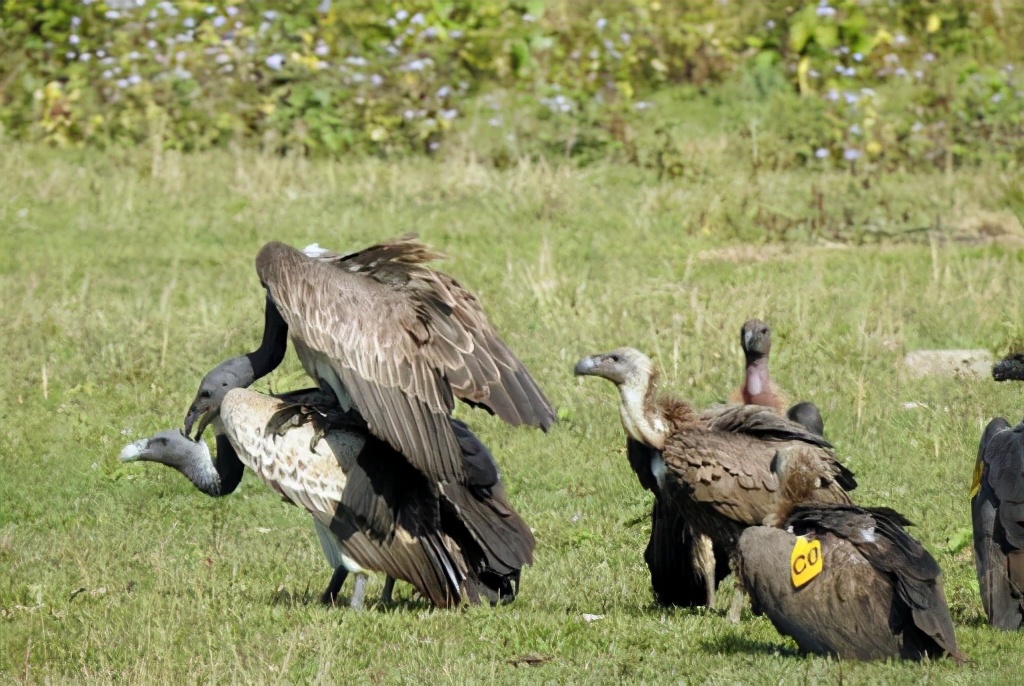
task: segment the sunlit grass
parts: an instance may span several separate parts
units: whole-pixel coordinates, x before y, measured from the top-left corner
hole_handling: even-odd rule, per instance
[[[969,524],[967,490],[981,426],[993,415],[1021,416],[1021,389],[981,379],[913,379],[900,370],[904,352],[918,348],[987,348],[1002,353],[1024,333],[1018,295],[1024,290],[1024,255],[1005,234],[999,244],[947,242],[979,212],[997,213],[990,176],[899,177],[865,190],[843,175],[762,174],[756,181],[718,161],[703,181],[657,183],[652,172],[606,167],[581,170],[525,163],[500,173],[464,159],[441,162],[321,164],[239,155],[62,154],[15,147],[0,158],[0,313],[0,345],[7,361],[0,385],[0,672],[6,681],[247,682],[509,682],[526,681],[1014,683],[1024,654],[1020,638],[985,628],[970,553],[955,544]],[[315,603],[329,575],[305,513],[286,505],[250,476],[232,497],[209,500],[174,472],[152,465],[121,466],[115,456],[126,441],[179,423],[203,373],[220,360],[257,344],[263,297],[251,263],[258,247],[268,239],[347,250],[411,230],[451,256],[443,267],[480,295],[493,320],[545,388],[563,419],[549,435],[507,427],[479,412],[459,409],[500,458],[514,502],[538,535],[537,563],[524,573],[522,595],[512,606],[431,612],[400,584],[398,607],[355,614]],[[701,405],[724,398],[740,379],[739,325],[755,315],[775,326],[774,377],[793,397],[817,401],[839,454],[858,474],[860,503],[895,506],[919,525],[913,531],[940,560],[960,642],[971,664],[859,664],[798,657],[766,620],[747,616],[736,628],[720,613],[655,608],[642,555],[650,500],[628,468],[611,386],[571,377],[572,364],[582,354],[630,343],[656,356],[668,385]],[[812,242],[782,242],[760,222],[757,207],[783,208],[810,227],[812,186],[831,190],[825,212],[855,217],[848,230]],[[922,217],[942,216],[946,233],[913,234],[920,244],[838,247],[888,210],[880,198]],[[269,382],[274,388],[303,382],[292,355]]]

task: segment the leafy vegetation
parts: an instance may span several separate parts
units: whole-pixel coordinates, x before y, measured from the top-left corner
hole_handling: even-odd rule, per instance
[[[0,0],[0,125],[9,137],[48,141],[57,146],[147,143],[167,149],[198,150],[242,144],[312,155],[438,153],[457,132],[479,145],[495,138],[493,161],[501,167],[523,157],[571,157],[580,163],[613,156],[640,164],[660,148],[644,146],[644,132],[662,130],[679,121],[679,112],[664,101],[737,90],[749,103],[747,115],[733,130],[762,137],[766,164],[886,171],[926,167],[950,168],[992,157],[1015,170],[1024,159],[1021,115],[1024,89],[1018,70],[1024,38],[1024,6],[988,0],[933,0],[910,3],[834,1],[734,3],[700,0],[685,3],[654,0],[463,0],[459,2],[332,0],[316,3],[279,0],[158,2],[154,0]],[[528,133],[516,124],[524,118],[542,121]],[[798,125],[813,116],[815,126]]]
[[[983,379],[911,378],[901,370],[904,352],[921,348],[989,348],[1000,354],[1024,337],[1017,300],[1024,285],[1019,231],[994,232],[1003,203],[999,167],[894,175],[883,185],[863,183],[841,169],[800,172],[763,167],[752,177],[744,158],[728,157],[721,130],[702,129],[679,140],[687,183],[657,182],[657,170],[599,163],[586,168],[523,160],[502,171],[470,155],[437,161],[315,160],[232,151],[186,155],[158,149],[83,151],[9,145],[0,159],[0,295],[4,316],[0,339],[6,362],[0,384],[0,682],[260,683],[470,682],[919,683],[1015,683],[1021,670],[1021,638],[986,628],[964,533],[969,525],[967,493],[982,425],[992,416],[1020,417],[1021,389]],[[262,294],[251,263],[266,239],[348,249],[413,229],[451,257],[443,267],[480,295],[493,320],[551,397],[562,419],[549,434],[510,428],[476,410],[460,409],[502,463],[512,500],[538,535],[537,563],[525,570],[521,597],[509,607],[430,611],[400,583],[397,606],[357,614],[315,603],[328,572],[306,516],[248,476],[230,498],[210,500],[170,470],[151,465],[120,465],[115,457],[127,441],[179,424],[202,375],[223,357],[252,348],[262,325]],[[650,502],[628,467],[612,388],[570,374],[578,356],[629,343],[653,354],[664,371],[664,384],[703,406],[724,397],[741,378],[738,326],[749,316],[763,316],[775,327],[773,377],[794,396],[818,402],[839,455],[858,474],[860,503],[897,507],[918,525],[912,531],[938,559],[967,663],[868,664],[800,657],[766,620],[746,614],[738,627],[726,623],[727,590],[712,613],[653,607],[643,552]],[[261,390],[305,384],[292,354]],[[876,242],[876,226],[906,239],[852,249],[836,240]]]

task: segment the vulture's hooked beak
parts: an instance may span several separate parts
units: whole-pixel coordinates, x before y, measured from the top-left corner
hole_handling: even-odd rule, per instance
[[[192,438],[192,428],[198,418],[199,422],[194,440],[199,440],[209,424],[219,416],[219,407],[209,406],[198,398],[190,407],[185,417],[184,424],[184,432],[187,437]]]
[[[598,358],[593,356],[589,356],[581,359],[577,362],[574,368],[574,376],[592,375],[598,364]]]

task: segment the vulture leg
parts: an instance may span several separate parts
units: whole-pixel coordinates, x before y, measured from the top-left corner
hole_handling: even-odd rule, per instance
[[[693,551],[694,558],[693,563],[699,574],[703,575],[706,594],[706,605],[710,610],[714,605],[716,578],[716,564],[712,540],[707,535],[698,533],[695,537]]]
[[[327,588],[321,596],[321,603],[328,605],[334,605],[342,587],[348,575],[348,571],[343,565],[339,565],[335,570],[330,580]]]
[[[301,412],[301,407],[297,405],[286,406],[282,409],[273,413],[267,423],[265,432],[269,435],[275,435],[280,438],[285,435],[290,428],[301,426],[304,422],[304,418]]]
[[[365,589],[367,577],[362,573],[357,573],[356,576],[355,586],[350,601],[350,608],[356,611],[362,611],[365,595]]]
[[[743,588],[739,585],[739,578],[736,574],[737,583],[734,587],[734,592],[731,605],[727,617],[728,621],[733,624],[739,624],[741,620],[744,607],[747,605],[747,595]]]
[[[395,577],[387,576],[385,580],[381,595],[381,602],[386,605],[390,605],[392,602],[392,596],[395,583]]]

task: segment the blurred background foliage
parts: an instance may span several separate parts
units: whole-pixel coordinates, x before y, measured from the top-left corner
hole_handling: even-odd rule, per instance
[[[580,163],[612,157],[657,168],[660,176],[694,174],[672,138],[672,125],[688,117],[698,100],[711,103],[714,118],[735,133],[733,145],[752,151],[755,164],[776,168],[816,166],[889,171],[928,167],[947,169],[992,160],[1012,171],[1024,162],[1022,55],[1024,48],[1024,3],[1008,0],[841,0],[741,2],[737,0],[321,0],[170,1],[131,0],[0,0],[0,136],[70,146],[150,145],[164,149],[197,150],[238,144],[274,152],[334,156],[353,153],[387,156],[442,153],[460,139],[499,167],[520,157],[567,156]]]

